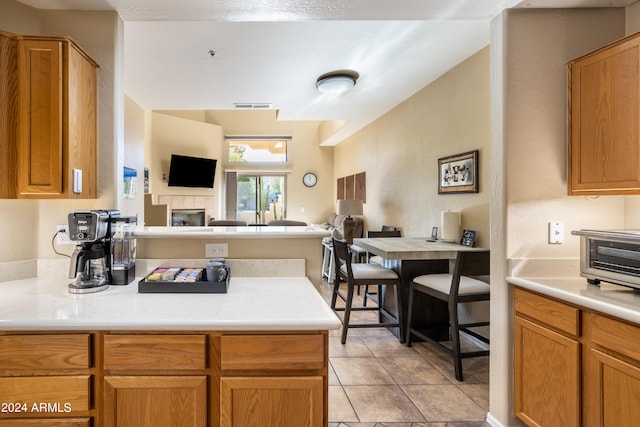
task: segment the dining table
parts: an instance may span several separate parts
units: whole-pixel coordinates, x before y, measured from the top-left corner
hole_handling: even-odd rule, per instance
[[[373,255],[377,255],[382,265],[395,271],[401,279],[401,296],[402,310],[398,310],[395,295],[386,295],[391,292],[395,292],[395,287],[385,287],[380,302],[388,312],[396,316],[401,312],[400,321],[406,324],[410,284],[415,277],[426,274],[449,273],[459,252],[464,251],[483,251],[488,249],[464,245],[457,242],[435,240],[425,237],[385,237],[383,238],[354,238],[353,244]],[[446,340],[449,334],[448,320],[448,307],[445,301],[438,300],[422,293],[416,293],[415,300],[413,322],[415,326],[422,330],[430,337],[440,340]],[[393,332],[398,336],[399,332],[396,327]]]

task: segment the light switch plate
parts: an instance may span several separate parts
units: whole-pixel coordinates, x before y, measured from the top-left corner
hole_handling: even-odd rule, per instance
[[[564,222],[549,222],[549,234],[548,238],[550,244],[560,244],[564,243]]]
[[[78,169],[73,169],[73,192],[76,193],[82,193],[82,170]]]

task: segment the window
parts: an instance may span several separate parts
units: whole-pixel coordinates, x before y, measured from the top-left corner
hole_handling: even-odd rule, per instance
[[[247,221],[250,224],[267,224],[269,221],[283,218],[285,210],[285,199],[284,194],[285,180],[285,176],[277,175],[237,175],[237,205],[236,218]]]
[[[254,139],[246,139],[246,137],[227,137],[228,145],[228,161],[231,163],[270,163],[283,164],[287,162],[287,143],[288,139],[284,137],[261,139],[259,136]]]

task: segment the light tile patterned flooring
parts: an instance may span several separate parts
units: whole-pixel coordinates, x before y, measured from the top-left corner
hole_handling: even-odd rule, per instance
[[[452,362],[449,356],[431,344],[419,342],[410,347],[399,343],[398,339],[386,328],[361,328],[349,330],[346,345],[340,343],[340,330],[331,331],[329,339],[329,427],[483,427],[489,425],[484,422],[489,406],[489,357],[482,357],[463,360],[464,383],[455,379]],[[319,290],[327,302],[330,302],[333,286],[324,281]],[[351,316],[360,321],[377,317],[375,312],[360,312]],[[362,296],[357,297],[357,304],[361,304]],[[464,345],[476,345],[470,341]]]

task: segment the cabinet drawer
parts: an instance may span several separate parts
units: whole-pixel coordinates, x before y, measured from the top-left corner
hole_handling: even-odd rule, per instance
[[[3,402],[25,402],[28,414],[39,413],[46,416],[47,413],[70,413],[89,410],[90,405],[90,375],[81,376],[52,376],[30,377],[0,377],[0,394]]]
[[[6,335],[0,336],[0,369],[86,369],[90,367],[90,334],[62,334],[60,335]]]
[[[252,370],[271,371],[291,369],[324,369],[325,343],[325,335],[240,335],[236,336],[228,335],[221,337],[221,370]]]
[[[183,369],[200,370],[206,368],[206,335],[105,335],[104,340],[104,369]]]
[[[592,342],[634,359],[640,361],[640,328],[635,326],[631,325],[599,315],[594,315],[591,332]]]
[[[580,309],[562,303],[515,287],[514,297],[515,301],[515,312],[543,323],[573,336],[580,336]]]
[[[40,418],[38,419],[22,419],[0,420],[0,427],[91,427],[91,422],[90,418],[78,418],[68,419],[58,418],[44,419]]]

